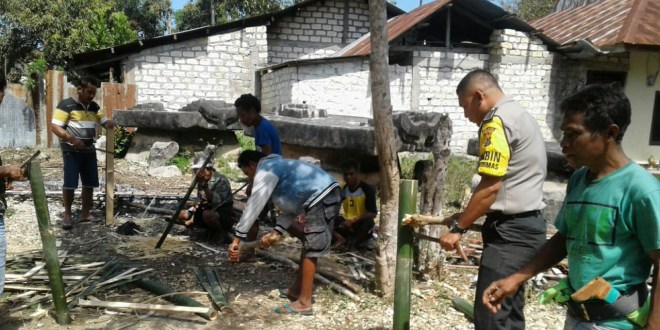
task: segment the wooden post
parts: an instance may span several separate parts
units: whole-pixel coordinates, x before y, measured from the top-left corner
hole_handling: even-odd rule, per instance
[[[106,150],[110,152],[105,152],[106,156],[106,177],[105,192],[106,190],[105,199],[105,226],[114,225],[114,128],[106,128]]]
[[[397,151],[399,147],[393,122],[389,79],[387,25],[385,0],[372,0],[368,2],[371,32],[371,54],[369,58],[370,70],[370,83],[375,134],[380,175],[380,199],[381,203],[378,240],[376,250],[376,288],[383,297],[389,297],[393,295],[395,274],[397,222],[396,218],[399,183],[399,172],[397,164]]]
[[[417,198],[417,193],[418,189],[416,180],[402,180],[400,184],[399,195],[399,207],[398,226],[397,251],[396,270],[394,300],[394,320],[393,329],[397,330],[410,329],[410,314],[411,286],[413,259],[413,228],[410,226],[405,226],[401,223],[405,215],[416,212]]]
[[[57,323],[61,325],[69,324],[70,320],[64,290],[64,285],[57,253],[55,238],[50,227],[49,214],[43,181],[41,168],[39,162],[32,162],[29,166],[29,170],[28,175],[30,183],[43,248],[44,259],[45,261],[56,313]]]

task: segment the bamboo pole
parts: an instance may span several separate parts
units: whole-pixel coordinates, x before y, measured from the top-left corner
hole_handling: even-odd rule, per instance
[[[412,279],[413,254],[413,227],[402,225],[402,221],[406,214],[411,214],[416,212],[417,202],[417,193],[418,189],[416,180],[401,180],[399,192],[399,206],[398,229],[396,271],[394,301],[394,320],[393,329],[397,330],[410,329],[411,277]]]
[[[105,199],[105,225],[109,226],[114,224],[114,190],[115,186],[114,173],[114,128],[106,128],[106,150],[110,151],[106,153],[106,175],[105,192],[106,190]]]
[[[197,313],[195,314],[208,320],[214,320],[217,316],[217,311],[202,304],[186,296],[179,294],[163,297],[167,300],[179,306],[196,307],[203,307],[207,309],[203,312]],[[175,291],[171,288],[161,283],[148,279],[145,278],[135,281],[135,284],[141,288],[159,295],[165,295],[174,293]]]
[[[344,295],[355,301],[361,301],[360,297],[349,290],[329,280],[317,272],[315,275],[315,279],[319,282],[328,286],[335,291]],[[256,250],[256,254],[261,257],[263,257],[289,265],[292,269],[297,270],[299,266],[298,263],[291,260],[286,257],[267,252],[263,250]]]
[[[50,226],[49,214],[40,163],[36,162],[29,163],[29,171],[28,175],[30,183],[41,238],[42,242],[44,258],[49,279],[49,284],[52,289],[52,293],[56,314],[57,323],[61,325],[69,324],[70,320],[65,296],[63,279],[62,278],[55,239]]]
[[[458,297],[454,297],[451,299],[453,307],[464,314],[470,321],[474,321],[474,307],[466,300],[462,298]]]
[[[188,190],[186,194],[179,204],[176,211],[169,222],[166,228],[161,237],[154,248],[158,249],[161,247],[165,239],[171,230],[179,216],[197,183],[198,179],[196,175],[195,175]],[[214,154],[215,153],[211,150],[200,168],[202,169],[206,168],[206,166],[211,160]]]
[[[200,314],[210,313],[215,312],[217,314],[214,310],[208,307],[193,307],[170,305],[147,304],[139,303],[117,302],[84,300],[80,299],[78,306],[98,307],[111,308],[130,309],[139,310],[156,311],[179,312],[184,312]]]

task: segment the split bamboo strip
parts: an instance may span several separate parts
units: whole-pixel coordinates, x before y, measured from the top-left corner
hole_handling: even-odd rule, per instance
[[[128,309],[140,310],[155,311],[178,312],[182,312],[200,314],[211,313],[215,315],[212,319],[217,318],[217,312],[210,308],[206,307],[193,307],[170,305],[144,304],[140,303],[117,302],[105,301],[94,301],[81,299],[78,304],[79,306],[113,308]]]

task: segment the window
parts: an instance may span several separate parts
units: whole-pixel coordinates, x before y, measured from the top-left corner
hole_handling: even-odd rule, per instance
[[[660,91],[656,91],[653,112],[651,126],[650,140],[649,143],[651,145],[660,145]]]
[[[626,79],[627,72],[605,71],[593,71],[589,70],[587,73],[587,80],[586,84],[601,83],[616,83],[620,86],[624,88]]]

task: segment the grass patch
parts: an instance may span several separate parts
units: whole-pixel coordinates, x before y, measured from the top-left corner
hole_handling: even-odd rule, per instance
[[[473,176],[476,172],[476,160],[472,160],[464,157],[454,156],[449,156],[448,165],[445,180],[445,207],[450,208],[460,208],[463,198],[466,186],[469,187]],[[402,154],[399,160],[401,171],[401,177],[404,179],[414,179],[414,171],[415,165],[418,161],[427,160],[433,161],[433,156],[430,154]]]
[[[445,207],[449,207],[460,208],[465,190],[466,186],[470,186],[471,179],[476,172],[476,160],[472,160],[467,158],[455,156],[450,156],[449,158],[447,172],[445,178]]]
[[[186,150],[180,150],[178,154],[167,162],[167,165],[173,165],[177,166],[182,173],[184,173],[188,172],[191,168],[191,159],[193,155],[192,151]]]

